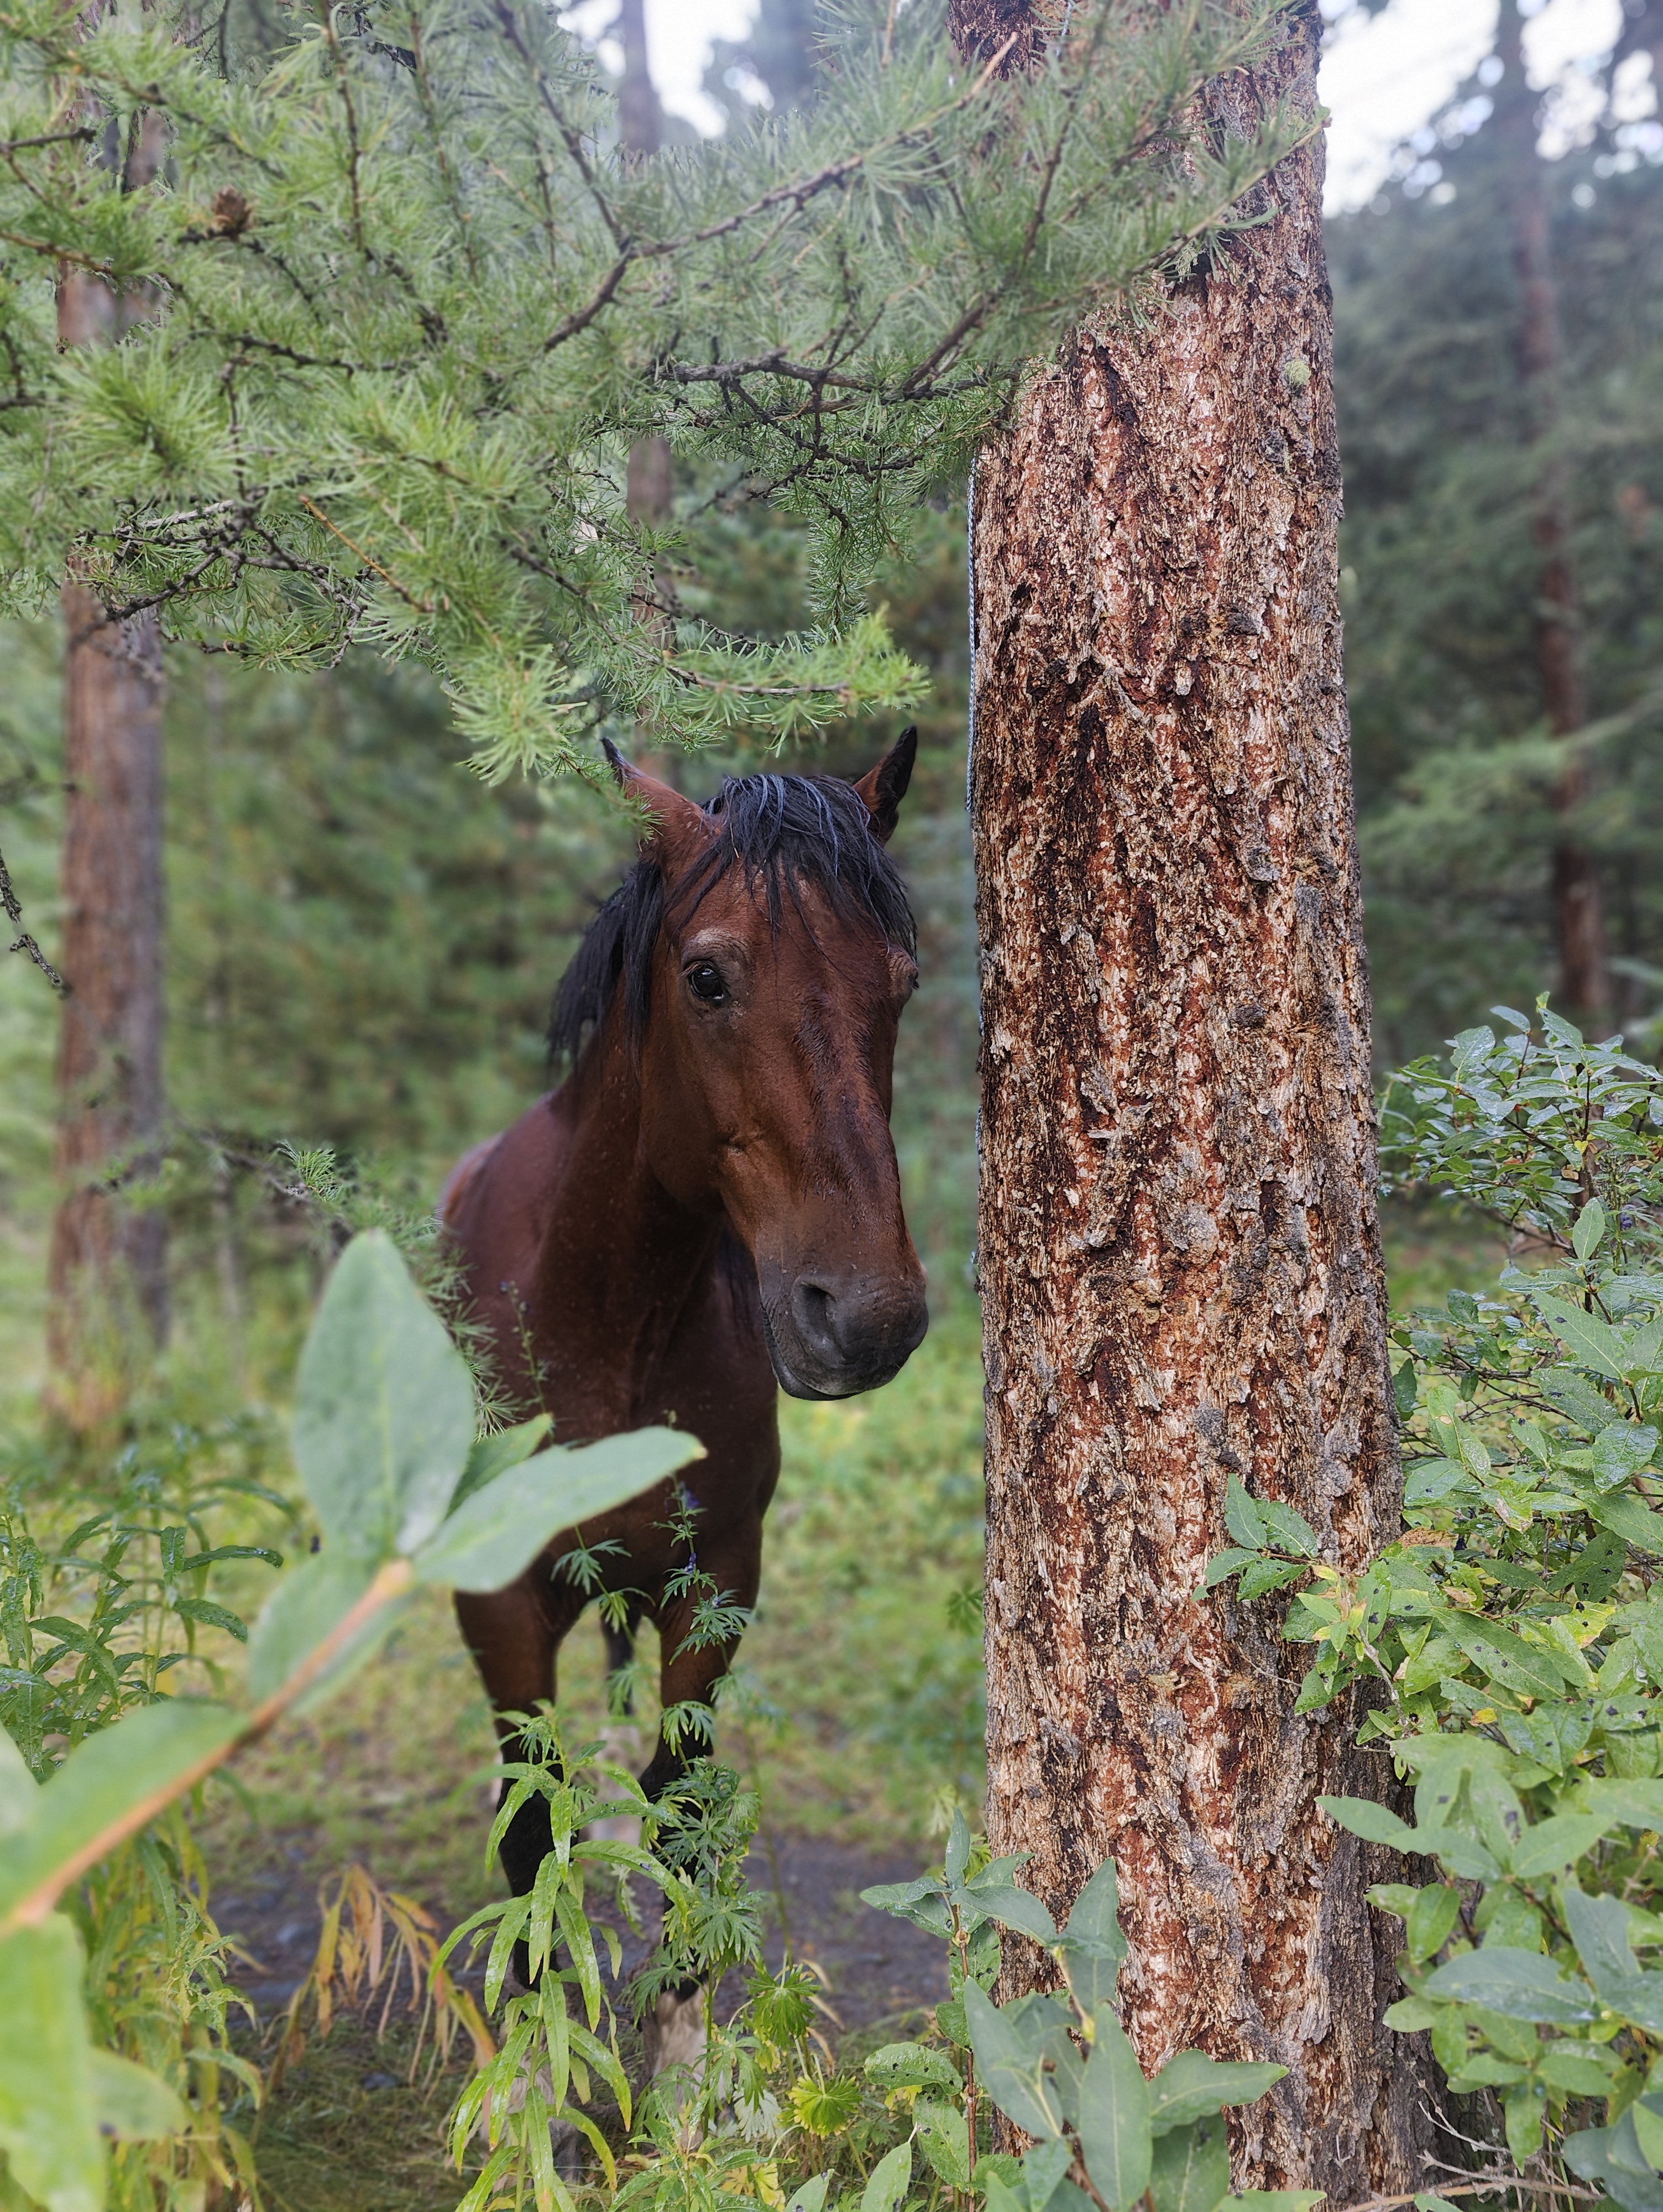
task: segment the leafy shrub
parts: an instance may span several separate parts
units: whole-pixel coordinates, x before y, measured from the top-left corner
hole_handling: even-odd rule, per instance
[[[1545,2150],[1630,2212],[1663,2212],[1663,1077],[1611,1044],[1592,1045],[1542,1006],[1538,1024],[1499,1008],[1507,1032],[1472,1030],[1454,1039],[1449,1069],[1420,1060],[1393,1080],[1382,1121],[1387,1180],[1423,1184],[1501,1222],[1514,1238],[1513,1258],[1491,1296],[1451,1291],[1444,1313],[1420,1313],[1398,1329],[1397,1401],[1405,1424],[1405,1535],[1356,1577],[1320,1559],[1313,1530],[1285,1506],[1231,1483],[1226,1516],[1235,1547],[1211,1563],[1209,1582],[1235,1581],[1244,1599],[1292,1589],[1284,1633],[1314,1649],[1299,1705],[1313,1711],[1360,1680],[1376,1689],[1360,1733],[1415,1784],[1413,1824],[1376,1802],[1325,1798],[1326,1811],[1352,1832],[1435,1862],[1435,1881],[1376,1887],[1373,1903],[1404,1920],[1403,1998],[1387,2016],[1401,2031],[1426,2030],[1453,2089],[1495,2094],[1508,2151],[1520,2163]]]

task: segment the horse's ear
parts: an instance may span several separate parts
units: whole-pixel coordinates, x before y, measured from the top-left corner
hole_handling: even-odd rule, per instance
[[[917,727],[909,726],[882,762],[853,785],[865,802],[871,816],[873,832],[879,842],[887,843],[897,824],[899,805],[907,789],[915,759],[917,746]]]
[[[657,835],[673,842],[695,833],[701,836],[707,835],[710,828],[701,809],[669,785],[640,769],[624,758],[610,739],[603,739],[603,750],[621,790],[655,820]]]

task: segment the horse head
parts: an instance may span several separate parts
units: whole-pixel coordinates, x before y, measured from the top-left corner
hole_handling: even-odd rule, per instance
[[[617,778],[650,825],[636,876],[645,878],[634,929],[624,933],[616,975],[633,1007],[646,1164],[678,1204],[720,1212],[751,1255],[759,1284],[770,1357],[780,1386],[799,1398],[836,1398],[889,1381],[926,1334],[925,1276],[905,1224],[889,1117],[897,1021],[916,983],[915,933],[900,878],[884,851],[911,774],[916,738],[912,731],[860,781],[769,775],[733,779],[703,808],[609,751]]]

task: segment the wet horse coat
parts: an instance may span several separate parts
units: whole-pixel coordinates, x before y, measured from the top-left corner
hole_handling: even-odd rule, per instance
[[[559,1441],[577,1442],[668,1420],[698,1437],[707,1455],[681,1478],[696,1502],[698,1567],[734,1605],[750,1608],[758,1592],[762,1520],[780,1472],[776,1386],[803,1397],[840,1397],[877,1386],[895,1374],[926,1333],[925,1279],[905,1225],[888,1118],[895,1027],[916,980],[914,929],[900,880],[884,851],[914,757],[912,732],[860,782],[767,775],[733,780],[703,809],[610,756],[620,780],[654,825],[634,870],[592,926],[557,998],[551,1042],[575,1059],[566,1085],[458,1164],[440,1206],[462,1255],[471,1308],[488,1326],[499,1376],[525,1415],[547,1411]],[[512,1756],[513,1715],[554,1696],[556,1651],[590,1597],[560,1565],[580,1540],[659,1632],[663,1705],[709,1698],[734,1647],[684,1648],[696,1598],[666,1590],[688,1554],[670,1530],[674,1486],[669,1485],[556,1540],[519,1581],[490,1595],[458,1595],[458,1612]],[[535,1799],[515,1817],[501,1850],[515,1892],[527,1892],[549,1844],[546,1806]],[[641,1781],[655,1795],[682,1764],[661,1738]]]

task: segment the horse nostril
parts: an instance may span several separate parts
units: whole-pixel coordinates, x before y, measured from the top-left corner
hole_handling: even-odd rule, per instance
[[[835,1323],[835,1304],[831,1293],[819,1284],[800,1279],[794,1286],[792,1295],[794,1316],[802,1335],[822,1354],[835,1354],[840,1346]]]

